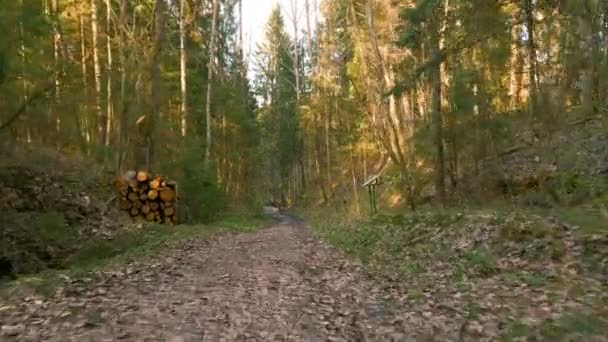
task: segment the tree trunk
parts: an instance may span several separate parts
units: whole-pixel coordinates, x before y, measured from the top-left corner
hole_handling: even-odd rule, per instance
[[[353,151],[354,147],[355,146],[351,144],[350,155],[351,171],[351,175],[353,190],[353,195],[355,203],[355,209],[357,216],[361,216],[360,208],[358,192],[358,187],[356,173],[356,165]]]
[[[531,116],[535,116],[536,103],[537,81],[536,60],[535,31],[534,4],[533,0],[525,0],[525,12],[527,32],[528,68],[529,83],[528,90],[528,101],[529,111]]]
[[[84,130],[84,138],[87,144],[91,144],[90,119],[88,116],[88,106],[89,96],[87,76],[87,66],[86,49],[85,26],[85,16],[81,14],[79,19],[80,37],[80,58],[82,78],[82,82],[84,98],[84,110],[85,114],[84,119],[82,123]]]
[[[433,75],[432,82],[432,108],[434,132],[434,142],[436,151],[435,160],[435,186],[438,203],[444,206],[445,202],[445,164],[443,140],[443,118],[441,110],[441,82],[439,65],[437,65],[435,69],[431,71]],[[440,53],[437,48],[434,53]]]
[[[61,136],[61,117],[59,112],[59,108],[61,95],[61,87],[60,78],[61,74],[60,69],[60,35],[57,21],[59,20],[58,5],[57,0],[51,0],[51,15],[53,18],[53,47],[54,69],[54,79],[55,87],[53,101],[53,115],[55,130],[55,138],[58,148],[59,146],[59,140]]]
[[[181,101],[181,123],[180,127],[182,136],[186,136],[187,132],[188,105],[187,100],[187,61],[185,15],[186,0],[180,0],[179,5],[179,27],[180,49],[180,79]]]
[[[164,31],[164,20],[165,14],[164,12],[165,0],[156,0],[155,10],[153,48],[152,52],[151,71],[150,116],[144,119],[144,135],[141,143],[143,144],[139,154],[138,169],[150,170],[155,165],[156,155],[155,157],[156,125],[160,115],[161,107],[160,94],[160,84],[161,80],[160,69],[162,46],[163,35]]]
[[[432,75],[431,79],[432,83],[432,92],[431,109],[433,114],[434,142],[436,150],[435,163],[435,188],[438,203],[443,206],[446,200],[445,179],[445,164],[444,141],[443,124],[442,101],[442,77],[444,73],[442,67],[443,62],[440,56],[445,44],[445,37],[447,29],[447,23],[449,4],[448,0],[445,0],[443,7],[443,15],[437,32],[435,35],[434,49],[433,53],[436,64],[431,71]]]
[[[292,0],[292,21],[294,33],[294,44],[293,48],[294,60],[294,70],[296,93],[296,98],[297,102],[296,111],[299,106],[300,98],[300,71],[299,64],[298,33],[298,10],[297,12],[298,0]]]
[[[95,94],[95,103],[97,118],[97,135],[98,133],[97,142],[102,145],[105,141],[105,119],[101,105],[101,71],[98,47],[98,31],[97,8],[97,0],[91,0],[91,20],[92,42],[94,70]]]
[[[305,0],[306,21],[307,41],[307,49],[309,61],[310,65],[314,65],[313,61],[312,60],[313,56],[312,47],[313,49],[312,40],[312,32],[311,28],[310,11],[310,0]]]
[[[586,12],[577,17],[577,29],[579,37],[580,50],[582,62],[582,66],[579,73],[579,78],[581,86],[581,91],[580,100],[582,109],[585,115],[590,115],[594,111],[593,98],[593,71],[592,48],[592,32],[591,21]]]
[[[216,53],[215,49],[216,49],[217,22],[218,12],[218,0],[212,0],[212,25],[209,50],[208,71],[206,98],[206,136],[205,157],[205,161],[208,167],[211,157],[211,149],[212,141],[211,128],[212,123],[211,108],[211,103],[213,83],[214,61]]]
[[[106,29],[107,51],[107,64],[106,68],[107,76],[107,86],[106,103],[107,107],[106,112],[105,145],[109,146],[111,141],[112,129],[114,117],[113,109],[112,86],[113,61],[112,58],[111,29],[111,0],[106,0]]]
[[[523,55],[521,47],[521,24],[518,23],[521,17],[521,12],[518,8],[513,15],[512,20],[513,24],[511,30],[511,46],[510,69],[510,86],[509,90],[510,100],[510,107],[515,110],[521,102],[521,97],[523,66]]]
[[[128,26],[127,19],[127,0],[120,0],[119,7],[119,42],[120,76],[120,119],[118,127],[119,151],[117,155],[117,171],[120,172],[122,168],[122,164],[126,156],[128,131],[127,129],[128,121],[128,113],[126,97],[127,70],[126,65],[126,50],[125,52],[126,37],[124,32]]]

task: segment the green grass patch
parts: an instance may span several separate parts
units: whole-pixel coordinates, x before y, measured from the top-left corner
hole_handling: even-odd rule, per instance
[[[273,222],[270,217],[260,212],[251,210],[243,210],[239,211],[233,211],[228,213],[212,224],[222,228],[226,228],[233,231],[242,232],[250,232],[258,230],[261,227],[269,225]]]
[[[488,277],[496,273],[497,270],[496,265],[496,260],[489,250],[485,249],[477,249],[479,250],[474,250],[464,253],[462,259],[464,263],[473,274],[478,275],[485,277]]]
[[[565,336],[576,334],[588,337],[591,336],[598,335],[606,331],[608,328],[607,322],[599,318],[598,316],[580,312],[571,312],[561,315],[557,320],[548,320],[543,323],[540,328],[540,332],[543,337],[549,339],[554,339]]]

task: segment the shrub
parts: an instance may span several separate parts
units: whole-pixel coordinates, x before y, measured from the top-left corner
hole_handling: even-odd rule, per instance
[[[226,209],[227,203],[225,193],[219,188],[215,171],[217,166],[212,162],[205,166],[204,153],[203,149],[199,144],[191,143],[185,146],[180,156],[173,167],[177,172],[176,178],[179,184],[180,220],[190,222],[209,222],[214,219]]]

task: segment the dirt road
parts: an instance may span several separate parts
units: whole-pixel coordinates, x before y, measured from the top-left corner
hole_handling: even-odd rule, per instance
[[[75,282],[67,286],[50,299],[29,298],[17,307],[4,307],[0,312],[3,340],[38,341],[225,341],[404,341],[421,339],[400,332],[404,327],[378,298],[380,293],[366,277],[361,268],[308,233],[305,227],[293,219],[280,215],[279,222],[256,233],[223,235],[206,242],[191,242],[157,259],[127,265],[119,270],[104,273],[93,279]]]

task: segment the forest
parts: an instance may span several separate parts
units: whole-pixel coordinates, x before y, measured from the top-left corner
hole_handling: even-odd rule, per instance
[[[183,289],[200,286],[210,299],[199,309],[208,335],[177,333],[172,341],[242,339],[320,340],[334,336],[347,340],[516,340],[524,336],[544,340],[607,338],[608,234],[608,92],[608,64],[608,0],[276,0],[264,26],[262,40],[253,44],[246,36],[244,2],[268,0],[6,0],[0,10],[0,215],[0,337],[42,340],[50,337],[167,339],[158,326],[177,326],[170,316],[152,319],[157,329],[138,330],[104,316],[108,308],[96,303],[94,315],[67,309],[77,298],[54,292],[76,286],[81,293],[120,294],[124,298],[143,296],[124,284],[144,284],[153,278],[167,311],[176,296],[182,305],[197,296]],[[249,324],[276,337],[250,332],[243,321],[264,315],[256,305],[248,306],[248,316],[227,318],[233,329],[217,328],[210,318],[255,300],[268,302],[272,312],[290,312],[279,319]],[[345,321],[361,301],[338,295],[382,294],[391,288],[384,300],[402,303],[398,309],[383,305],[385,321],[372,323],[372,313]],[[302,323],[291,307],[302,293],[316,299],[310,313],[331,311],[321,322]],[[32,307],[58,317],[76,319],[63,330],[37,327]],[[21,299],[23,292],[54,293],[42,308]],[[195,259],[209,259],[229,270],[222,276],[219,266],[200,276]],[[270,279],[289,279],[281,296],[268,295]],[[292,266],[269,267],[275,259],[301,261],[297,277],[288,272]],[[110,283],[106,268],[117,262],[125,282]],[[174,288],[171,264],[188,259],[180,269],[183,286]],[[375,279],[369,282],[351,261],[360,260]],[[221,291],[200,279],[217,276],[224,285]],[[298,226],[309,227],[315,242],[301,237]],[[146,265],[141,255],[158,257],[162,260]],[[236,292],[227,305],[218,298]],[[180,307],[188,318],[196,309]],[[386,328],[397,315],[401,324]],[[181,321],[193,330],[196,322]],[[239,283],[255,292],[242,292]],[[356,285],[344,286],[344,277]]]

